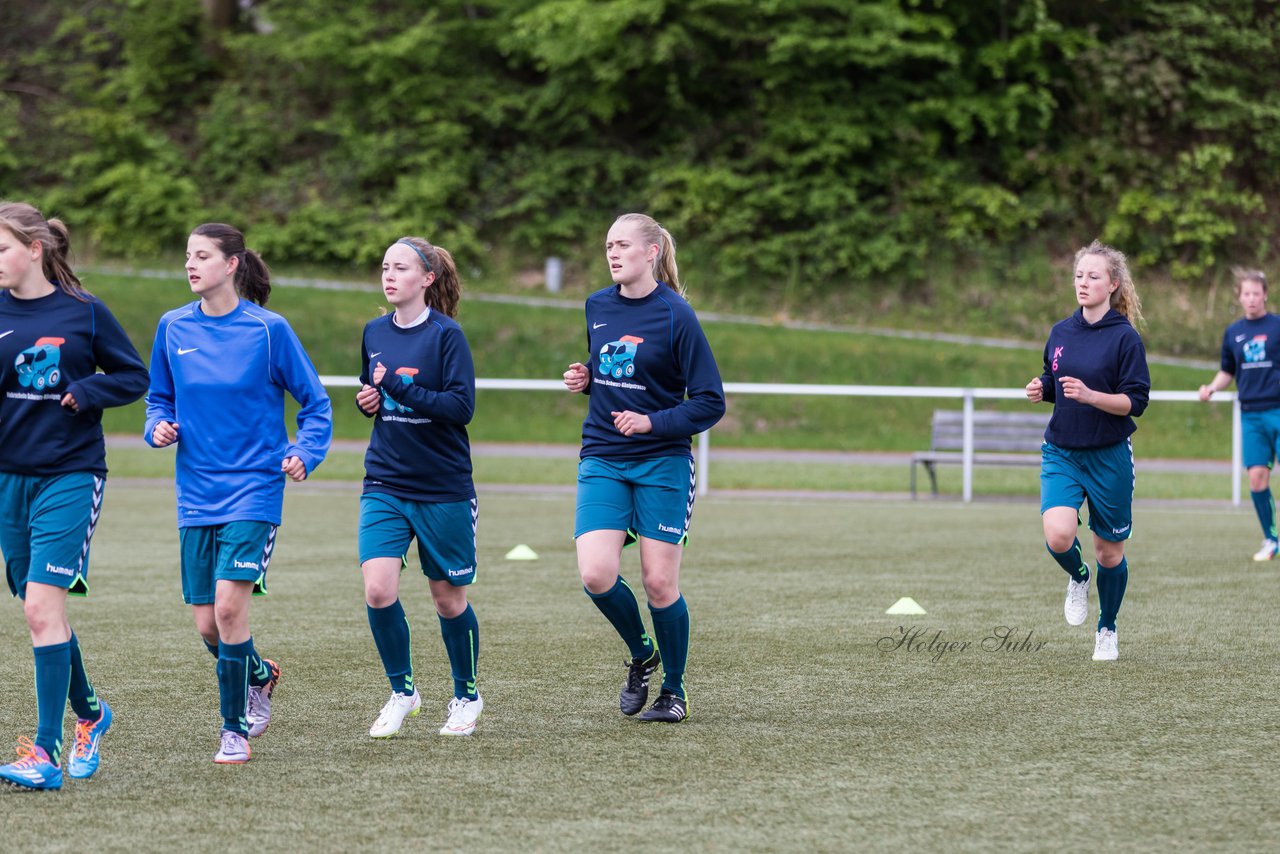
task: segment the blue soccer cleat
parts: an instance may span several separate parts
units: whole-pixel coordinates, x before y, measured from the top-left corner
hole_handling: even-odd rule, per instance
[[[67,774],[74,779],[86,779],[92,776],[99,767],[100,759],[99,747],[101,739],[111,725],[113,718],[112,711],[106,702],[102,700],[100,717],[96,722],[83,719],[78,720],[75,732],[75,744],[67,765]]]
[[[20,757],[18,761],[0,767],[0,779],[16,789],[29,791],[44,790],[59,790],[62,785],[62,773],[59,767],[53,764],[44,749],[36,745],[29,739],[20,736],[17,752]]]

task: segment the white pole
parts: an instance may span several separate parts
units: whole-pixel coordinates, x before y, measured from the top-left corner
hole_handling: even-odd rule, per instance
[[[696,496],[707,496],[709,487],[709,430],[698,434],[698,445],[696,485]]]
[[[963,501],[969,504],[972,500],[972,487],[974,444],[974,395],[972,389],[965,389],[963,400]]]
[[[1233,401],[1232,422],[1232,467],[1231,471],[1232,483],[1232,504],[1238,508],[1241,504],[1241,473],[1243,468],[1242,457],[1241,403],[1238,397]]]

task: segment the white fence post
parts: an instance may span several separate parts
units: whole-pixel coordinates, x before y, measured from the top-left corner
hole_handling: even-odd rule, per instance
[[[1242,446],[1241,405],[1238,396],[1233,402],[1232,425],[1232,505],[1238,507],[1241,503]]]
[[[964,502],[969,504],[972,500],[973,484],[974,431],[974,394],[972,389],[965,389],[963,399],[963,433],[962,450],[963,460],[962,493]]]
[[[698,448],[696,468],[696,496],[707,496],[709,488],[709,430],[698,434]]]

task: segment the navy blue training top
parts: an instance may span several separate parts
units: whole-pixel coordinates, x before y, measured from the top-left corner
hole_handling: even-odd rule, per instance
[[[1253,320],[1242,318],[1229,325],[1224,334],[1221,351],[1221,370],[1234,376],[1242,411],[1258,411],[1280,407],[1280,366],[1275,363],[1275,355],[1280,352],[1280,317],[1267,312],[1263,317]]]
[[[125,405],[139,399],[147,389],[149,375],[139,355],[115,317],[99,299],[86,293],[82,301],[58,288],[52,294],[34,299],[17,299],[9,291],[0,291],[0,410],[0,471],[37,476],[48,476],[73,472],[106,473],[105,451],[101,421],[103,408]],[[63,408],[59,401],[70,391],[79,406],[79,413]]]
[[[1046,441],[1063,448],[1083,449],[1105,447],[1126,439],[1137,429],[1133,419],[1144,412],[1149,402],[1150,380],[1144,346],[1138,332],[1124,316],[1112,309],[1095,324],[1086,323],[1081,309],[1053,326],[1044,351],[1043,400],[1054,403],[1054,410],[1045,434]],[[1130,414],[1122,416],[1109,414],[1093,406],[1058,395],[1058,379],[1065,376],[1078,379],[1091,389],[1102,393],[1127,395],[1131,401]]]
[[[387,370],[379,387],[382,395],[365,460],[364,493],[385,493],[412,500],[437,503],[475,499],[467,424],[472,420],[475,403],[475,374],[470,347],[458,323],[445,314],[432,310],[424,322],[406,329],[396,325],[389,314],[369,322],[363,332],[361,382],[371,385],[375,365],[381,362]]]
[[[581,458],[596,457],[628,460],[691,455],[691,437],[717,423],[726,411],[723,387],[714,356],[692,308],[679,294],[661,281],[651,293],[637,300],[623,297],[617,284],[596,292],[586,299],[585,311],[589,352],[588,412],[583,424]],[[614,426],[612,412],[628,410],[649,416],[653,431],[625,438]]]

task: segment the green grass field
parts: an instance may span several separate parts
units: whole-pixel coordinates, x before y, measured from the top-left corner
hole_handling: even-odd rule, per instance
[[[1120,621],[1120,662],[1091,663],[1092,628],[1067,626],[1062,617],[1063,574],[1044,553],[1035,502],[937,502],[750,499],[715,494],[698,505],[681,583],[693,614],[690,721],[675,727],[641,726],[616,712],[624,648],[582,593],[573,564],[571,494],[481,490],[480,581],[471,593],[482,627],[481,681],[487,709],[472,739],[437,737],[448,690],[447,667],[424,581],[407,574],[402,592],[415,631],[415,663],[425,709],[395,740],[374,743],[365,732],[388,693],[366,625],[354,549],[358,492],[352,483],[320,482],[290,489],[269,598],[253,603],[254,638],[284,668],[274,721],[244,768],[212,765],[218,722],[213,667],[179,598],[171,485],[121,479],[111,483],[93,553],[91,597],[70,609],[97,687],[118,713],[98,776],[49,795],[0,791],[0,849],[168,851],[454,849],[540,851],[634,850],[654,845],[690,850],[1068,850],[1269,849],[1280,831],[1280,774],[1266,752],[1275,738],[1280,635],[1273,631],[1278,569],[1249,561],[1258,537],[1251,511],[1212,504],[1141,504],[1130,549],[1131,579]],[[0,739],[33,732],[32,657],[17,604],[0,623]],[[886,640],[913,628],[968,648],[907,651]],[[993,650],[982,644],[1003,626],[1041,648]],[[884,610],[903,595],[917,599],[928,615],[891,618]],[[518,542],[538,551],[537,562],[506,562],[502,556]],[[623,570],[638,582],[634,554]]]

